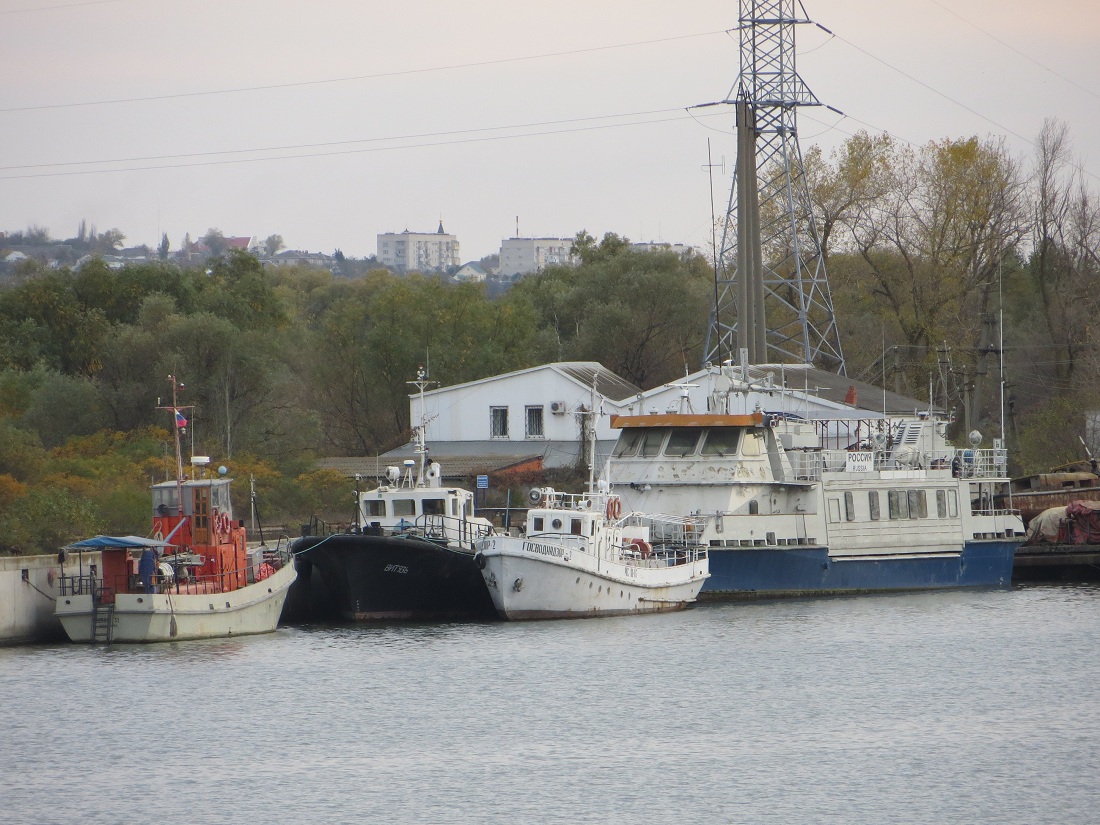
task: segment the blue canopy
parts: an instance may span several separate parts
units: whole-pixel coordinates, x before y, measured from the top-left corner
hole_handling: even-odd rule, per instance
[[[80,550],[87,549],[91,550],[108,548],[131,549],[155,548],[171,546],[168,542],[136,536],[128,536],[116,537],[100,535],[67,545],[64,549],[71,550]]]

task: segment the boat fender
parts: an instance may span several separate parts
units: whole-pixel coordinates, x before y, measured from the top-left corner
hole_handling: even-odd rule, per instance
[[[484,554],[480,553],[476,553],[474,557],[475,563],[479,569],[484,570],[486,566],[486,560]]]

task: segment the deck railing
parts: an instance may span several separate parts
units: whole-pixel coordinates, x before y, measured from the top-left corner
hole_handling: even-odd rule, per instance
[[[289,546],[280,539],[275,548],[264,551],[259,563],[214,574],[191,575],[187,565],[176,566],[172,576],[164,576],[159,567],[152,579],[154,593],[185,594],[214,594],[234,591],[258,580],[260,572],[257,568],[265,564],[276,570],[291,562]],[[61,596],[92,595],[97,603],[112,603],[117,593],[144,593],[144,586],[139,575],[135,573],[104,577],[98,574],[62,575],[59,579],[59,592]],[[161,557],[161,563],[173,564],[172,555]]]
[[[953,477],[982,479],[1005,478],[1007,469],[1007,455],[1004,449],[963,449],[949,448],[925,453],[895,453],[889,450],[868,450],[863,453],[871,456],[870,464],[856,465],[849,464],[855,452],[847,450],[788,450],[785,454],[791,462],[797,480],[818,481],[824,472],[847,472],[850,466],[868,466],[876,471],[889,470],[942,470]]]

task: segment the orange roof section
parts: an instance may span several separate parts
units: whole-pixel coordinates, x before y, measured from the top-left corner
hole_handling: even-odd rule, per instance
[[[611,415],[610,426],[614,428],[655,427],[661,426],[670,427],[743,427],[762,426],[764,417],[762,413],[738,415],[714,414],[672,413],[641,415]]]

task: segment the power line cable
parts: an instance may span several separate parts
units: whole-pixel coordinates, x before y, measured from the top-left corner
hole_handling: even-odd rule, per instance
[[[1096,91],[1083,85],[1053,69],[1013,46],[937,0],[927,0],[988,37],[1002,46],[1053,75],[1092,96],[1100,99]]]
[[[188,163],[169,163],[108,169],[89,169],[5,175],[0,175],[0,180],[39,178],[197,167],[311,158],[433,147],[552,135],[675,122],[688,119],[682,114],[678,116],[653,118],[646,120],[555,129],[510,135],[491,135],[450,140],[431,141],[383,147],[367,147],[264,157],[205,160]],[[192,155],[151,156],[138,162],[209,156],[213,153],[197,153]],[[262,149],[244,149],[212,154],[224,154],[253,151],[273,151]],[[68,164],[41,164],[30,168],[45,168]],[[114,163],[120,161],[90,161],[77,163]],[[300,148],[309,148],[311,144],[303,144]],[[657,111],[683,111],[677,109]]]
[[[158,101],[307,87],[421,74],[499,65],[628,48],[726,34],[726,29],[693,34],[672,36],[655,39],[522,56],[475,61],[430,67],[397,70],[333,78],[239,87],[215,90],[205,90],[155,95],[50,104],[45,104],[0,108],[0,113],[11,113]]]

